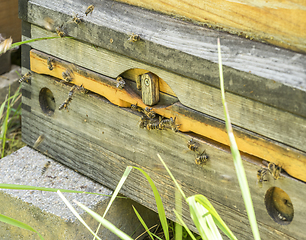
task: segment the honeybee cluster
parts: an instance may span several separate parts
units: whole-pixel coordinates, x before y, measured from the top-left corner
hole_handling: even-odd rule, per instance
[[[169,119],[158,116],[153,110],[152,112],[152,108],[147,107],[143,109],[140,107],[136,105],[132,104],[131,109],[138,112],[143,113],[143,115],[141,118],[139,125],[140,128],[145,128],[148,130],[163,130],[170,129],[177,133],[178,130],[178,126],[175,122],[175,118],[170,117]]]
[[[257,171],[257,178],[259,183],[261,184],[265,181],[268,181],[265,177],[267,173],[271,174],[273,176],[274,180],[277,180],[280,176],[281,171],[281,167],[275,164],[270,162],[267,168],[262,168]]]

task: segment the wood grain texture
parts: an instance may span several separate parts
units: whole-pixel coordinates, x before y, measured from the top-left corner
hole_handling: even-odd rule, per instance
[[[118,89],[116,86],[116,80],[87,70],[76,65],[71,65],[70,63],[38,51],[34,49],[30,51],[31,66],[31,70],[37,73],[48,75],[62,79],[62,72],[69,66],[73,71],[71,84],[81,85],[87,89],[104,97],[114,104],[121,107],[129,107],[133,104],[143,108],[148,107],[142,101],[141,97],[141,92],[137,90],[135,83],[125,80],[126,84],[124,89]],[[302,152],[258,135],[254,133],[235,126],[233,126],[238,146],[240,151],[244,152],[276,164],[280,166],[292,176],[299,179],[306,181],[306,154]],[[161,94],[161,100],[157,105],[153,107],[153,111],[166,118],[174,118],[179,130],[183,132],[193,132],[209,138],[226,145],[230,145],[224,122],[187,107],[178,102],[178,99],[165,94]],[[48,67],[47,61],[50,57],[53,61],[53,67],[52,72]],[[159,82],[164,82],[161,78]]]
[[[67,97],[70,87],[54,80],[54,78],[33,73],[32,85],[23,84],[23,88],[32,93],[31,99],[23,98],[24,103],[32,107],[31,112],[23,111],[22,125],[23,141],[32,146],[39,135],[44,134],[47,139],[39,146],[39,150],[80,172],[109,187],[114,188],[119,180],[126,166],[130,165],[142,167],[155,181],[165,205],[167,216],[173,219],[174,190],[172,182],[160,166],[155,153],[160,153],[188,196],[197,193],[203,194],[211,200],[213,205],[238,238],[247,239],[252,236],[249,226],[229,149],[224,147],[212,144],[202,139],[194,138],[199,144],[201,151],[205,149],[210,158],[206,166],[199,166],[194,163],[195,153],[187,150],[187,142],[191,137],[185,134],[171,131],[148,131],[138,127],[140,116],[129,109],[119,108],[110,103],[103,98],[93,94],[84,94],[76,92],[69,107],[69,111],[60,111],[56,109],[53,116],[45,115],[41,109],[39,101],[39,94],[42,88],[48,88],[53,93],[55,102],[58,106]],[[304,201],[306,194],[305,184],[283,175],[279,180],[274,180],[269,175],[269,180],[260,187],[257,183],[257,171],[260,167],[244,160],[244,164],[250,187],[261,234],[263,239],[300,239],[304,234],[302,229],[305,224],[306,216]],[[290,225],[279,225],[272,220],[266,211],[264,197],[267,190],[274,186],[283,189],[290,197],[294,206],[294,219]],[[151,208],[156,210],[153,195],[149,186],[142,175],[135,171],[129,177],[123,188],[122,193]],[[189,219],[185,219],[189,226],[193,226]],[[187,208],[184,204],[184,212],[188,213]]]
[[[199,81],[219,88],[219,75],[217,61],[217,38],[221,38],[221,45],[224,68],[225,90],[302,116],[306,116],[306,88],[305,55],[292,52],[205,28],[171,18],[131,6],[107,0],[103,1],[51,1],[44,1],[38,0],[28,2],[28,21],[42,27],[53,30],[65,22],[71,22],[73,10],[76,14],[82,15],[88,5],[92,4],[96,6],[92,15],[83,19],[83,23],[79,26],[71,23],[65,25],[65,30],[67,34],[78,39],[129,57]],[[138,33],[142,40],[134,43],[128,41],[130,33]],[[45,21],[44,19],[51,19],[51,23]]]
[[[197,1],[173,0],[167,2],[160,0],[155,1],[145,0],[141,1],[135,0],[118,0],[118,1],[176,16],[193,20],[199,23],[203,23],[210,27],[217,28],[223,31],[227,31],[231,33],[244,36],[244,37],[277,45],[278,46],[306,53],[306,35],[305,31],[306,27],[306,2],[293,0],[289,1],[276,0],[270,1],[237,0]]]
[[[224,114],[219,89],[202,83],[164,70],[129,58],[98,47],[95,48],[90,45],[82,43],[78,41],[69,39],[58,39],[45,42],[35,42],[30,45],[39,50],[60,58],[67,61],[84,67],[90,70],[115,78],[130,69],[139,68],[147,70],[157,75],[168,84],[183,105],[220,119],[224,120]],[[231,93],[226,93],[226,102],[227,100],[232,123],[238,126],[296,148],[301,150],[306,151],[305,145],[303,144],[306,131],[305,119],[295,115]],[[48,32],[39,28],[32,26],[32,37],[38,37],[52,35]],[[99,61],[94,60],[99,58]]]

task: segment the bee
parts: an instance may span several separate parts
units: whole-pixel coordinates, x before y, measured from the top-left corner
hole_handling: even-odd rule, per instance
[[[281,167],[280,167],[275,164],[270,162],[268,165],[268,168],[271,174],[276,181],[280,176],[281,171]]]
[[[55,60],[50,57],[49,56],[47,61],[48,67],[48,68],[51,72],[53,69],[52,61],[53,63],[54,61]]]
[[[85,12],[86,16],[91,13],[92,13],[94,9],[94,5],[90,5],[86,10]]]
[[[33,146],[33,148],[37,148],[44,140],[45,139],[44,135],[40,135],[35,142]]]
[[[152,110],[152,108],[146,107],[143,111],[143,112],[148,118],[153,119],[155,116],[155,114]]]
[[[175,119],[177,118],[172,119],[174,118],[170,117],[169,119],[165,119],[161,120],[159,124],[160,124],[160,128],[163,129],[167,127],[171,128],[172,130],[176,132],[178,131],[177,126],[175,123]]]
[[[135,111],[142,112],[143,112],[143,109],[140,107],[136,105],[138,104],[131,104],[131,109]]]
[[[78,14],[74,14],[73,17],[72,21],[77,24],[80,24],[82,21],[82,19],[78,17]]]
[[[58,27],[55,29],[57,34],[59,34],[57,35],[61,37],[61,38],[65,36],[65,34],[62,28],[63,24],[62,25]]]
[[[262,168],[257,171],[257,176],[258,182],[260,185],[261,186],[263,185],[261,184],[265,181],[268,181],[264,179],[264,177],[267,173],[268,170],[264,168]]]
[[[198,156],[195,160],[195,162],[197,165],[201,165],[203,164],[205,165],[207,161],[209,158],[209,157],[207,154],[206,156],[205,149],[202,154]]]
[[[119,77],[116,79],[117,81],[116,87],[120,89],[120,90],[124,88],[125,84],[125,82],[122,77]]]
[[[141,119],[140,124],[139,122],[139,127],[143,129],[143,128],[147,128],[148,122],[149,124],[149,120],[146,116],[142,116]]]
[[[197,152],[198,148],[197,144],[195,144],[197,143],[192,140],[194,139],[190,139],[187,143],[188,150],[189,148],[192,152],[193,151]]]
[[[86,94],[90,91],[89,90],[84,88],[83,85],[83,83],[79,88],[78,86],[78,90],[85,94]]]
[[[133,33],[132,33],[129,38],[128,41],[131,42],[136,42],[140,40],[140,36]]]
[[[46,172],[48,168],[51,164],[51,163],[49,160],[44,166],[42,169],[41,175],[42,175]]]
[[[71,82],[73,78],[72,75],[73,75],[73,71],[72,70],[68,68],[68,69],[65,70],[67,71],[62,72],[62,76],[63,78],[66,82]]]
[[[62,110],[63,108],[66,109],[67,109],[67,108],[69,104],[72,100],[73,99],[69,97],[60,105],[59,110]]]
[[[75,85],[72,87],[71,88],[68,94],[68,98],[72,98],[73,95],[75,90],[77,89],[77,85]]]
[[[24,82],[29,83],[29,82],[31,79],[32,74],[33,73],[29,72],[24,75],[23,76],[19,81],[19,83]]]
[[[152,122],[154,123],[150,122],[146,125],[147,130],[152,130],[156,129],[159,130],[159,123],[157,122]]]

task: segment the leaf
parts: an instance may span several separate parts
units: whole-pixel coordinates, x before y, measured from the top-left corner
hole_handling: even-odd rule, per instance
[[[22,222],[12,218],[8,217],[4,215],[0,214],[0,221],[1,221],[14,226],[27,230],[37,233],[39,235],[40,239],[44,239],[37,231],[30,226]]]

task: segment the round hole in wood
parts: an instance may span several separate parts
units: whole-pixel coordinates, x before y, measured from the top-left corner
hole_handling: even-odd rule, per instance
[[[283,225],[287,225],[291,223],[293,219],[294,215],[294,212],[293,205],[290,198],[286,192],[281,189],[277,187],[271,187],[271,188],[267,190],[265,197],[265,203],[267,211],[271,218],[277,223]]]
[[[48,115],[51,116],[53,115],[56,107],[55,99],[53,94],[52,91],[47,88],[42,88],[40,91],[39,96],[39,100],[40,106],[43,112]]]

